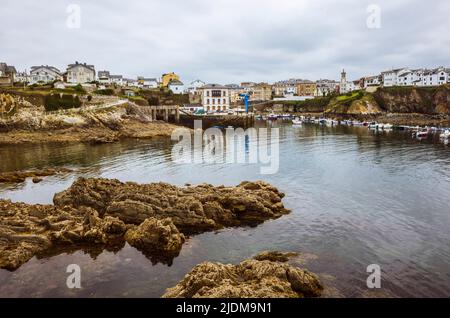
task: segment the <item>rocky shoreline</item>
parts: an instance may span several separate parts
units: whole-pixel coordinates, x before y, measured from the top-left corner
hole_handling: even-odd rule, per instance
[[[46,168],[44,169],[37,169],[25,171],[0,172],[0,183],[18,183],[25,182],[27,178],[32,178],[33,182],[36,183],[42,181],[42,177],[52,176],[58,174],[66,174],[72,172],[72,169],[62,168]]]
[[[147,116],[141,113],[137,107],[132,104],[128,104],[104,109],[78,109],[52,113],[46,113],[41,110],[22,109],[16,114],[10,118],[0,120],[0,145],[32,143],[47,143],[82,142],[95,144],[115,142],[125,138],[152,138],[160,136],[168,137],[177,126],[172,124],[160,121],[153,121]]]
[[[248,226],[255,226],[269,219],[275,219],[290,212],[283,206],[282,199],[284,195],[271,185],[261,181],[255,182],[244,182],[235,187],[215,186],[204,184],[196,186],[178,187],[164,183],[140,184],[130,182],[124,183],[117,180],[80,178],[65,191],[55,194],[53,205],[14,203],[8,200],[0,200],[0,268],[11,270],[15,270],[34,256],[41,257],[58,254],[62,251],[82,249],[94,257],[105,249],[116,251],[121,249],[126,242],[139,250],[154,263],[160,262],[168,264],[178,255],[187,236],[220,229],[225,227]]]
[[[207,262],[202,263],[196,266],[175,286],[167,290],[162,298],[292,298],[315,297],[321,296],[323,288],[316,275],[288,264],[289,258],[295,256],[295,253],[263,252],[252,258],[235,265]]]

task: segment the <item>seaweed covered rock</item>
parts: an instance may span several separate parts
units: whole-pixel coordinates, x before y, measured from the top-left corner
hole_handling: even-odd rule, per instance
[[[198,265],[189,273],[174,287],[167,290],[163,297],[169,298],[277,298],[319,297],[324,289],[315,275],[305,270],[290,265],[284,262],[280,262],[269,260],[248,259],[236,265],[226,265],[218,263],[205,262]],[[277,254],[278,258],[282,254]]]
[[[56,206],[63,206],[68,205],[74,208],[85,207],[90,207],[102,214],[116,217],[127,223],[138,225],[148,218],[153,217],[160,219],[170,217],[177,228],[184,234],[192,234],[219,229],[225,227],[246,225],[255,226],[269,219],[277,218],[289,212],[283,205],[281,201],[284,195],[271,185],[262,181],[254,182],[244,182],[235,187],[214,186],[206,184],[196,186],[178,187],[164,183],[140,184],[130,182],[124,183],[117,180],[103,179],[88,179],[80,178],[68,189],[55,195],[54,202]]]

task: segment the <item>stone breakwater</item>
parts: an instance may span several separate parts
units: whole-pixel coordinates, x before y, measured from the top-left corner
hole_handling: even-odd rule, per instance
[[[179,253],[187,236],[228,227],[245,226],[255,226],[269,219],[275,219],[290,212],[283,206],[282,199],[285,195],[269,184],[261,181],[255,182],[244,182],[234,187],[204,185],[179,187],[164,183],[140,184],[130,182],[124,183],[117,180],[80,178],[68,189],[55,195],[53,205],[14,203],[8,200],[0,200],[0,268],[15,270],[34,256],[41,257],[59,254],[64,251],[83,250],[95,257],[105,249],[113,251],[120,250],[126,242],[138,249],[154,263],[159,262],[170,264]]]
[[[267,252],[256,255],[253,259],[246,260],[236,265],[206,262],[199,264],[189,273],[173,288],[169,288],[163,296],[165,298],[287,298],[318,297],[322,294],[323,287],[315,275],[305,270],[292,266],[287,263],[290,257],[295,256],[291,253]]]

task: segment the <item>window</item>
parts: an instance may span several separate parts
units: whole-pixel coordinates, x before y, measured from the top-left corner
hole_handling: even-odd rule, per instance
[[[210,96],[210,92],[208,91],[206,91],[206,96],[209,97]]]
[[[226,97],[227,93],[226,95],[226,91],[223,91],[223,96]]]
[[[226,104],[226,99],[223,99],[223,104]]]
[[[212,97],[221,97],[221,90],[212,90]]]
[[[221,102],[221,100],[220,99],[217,100],[218,102],[219,105]]]
[[[215,99],[212,99],[212,103],[214,106],[215,102]]]
[[[206,104],[210,104],[210,99],[205,100],[207,101]]]

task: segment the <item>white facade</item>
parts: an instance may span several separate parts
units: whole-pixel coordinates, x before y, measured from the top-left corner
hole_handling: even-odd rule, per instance
[[[17,73],[16,73],[14,78],[15,82],[25,83],[29,82],[30,79],[29,76],[26,72],[19,72]],[[1,73],[1,70],[0,72]],[[1,77],[1,74],[0,75]]]
[[[202,87],[203,94],[202,95],[202,103],[204,110],[208,112],[215,111],[227,111],[230,106],[230,94],[229,89],[225,86],[217,84],[209,84]]]
[[[431,70],[423,69],[419,69],[411,70],[406,68],[404,69],[400,69],[384,72],[382,73],[383,79],[383,87],[402,86],[436,86],[443,85],[450,82],[450,70],[442,67],[435,69]]]
[[[314,96],[318,97],[327,96],[334,93],[338,91],[339,87],[339,82],[332,80],[323,79],[316,81],[316,89],[314,95]]]
[[[111,76],[109,71],[99,71],[98,74],[98,79],[99,83],[104,84],[111,84]]]
[[[188,89],[187,87],[187,92],[191,94],[196,94],[199,89],[200,88],[207,84],[206,83],[200,80],[195,80],[190,83]]]
[[[57,68],[51,66],[45,65],[41,65],[43,66],[35,66],[31,67],[29,82],[30,85],[37,83],[48,83],[52,82],[56,80],[63,80],[62,76],[60,72]]]
[[[184,92],[184,84],[180,81],[170,81],[168,85],[169,90],[170,90],[175,94],[183,94]]]
[[[379,76],[369,76],[364,78],[364,89],[365,89],[372,86],[380,86],[381,84],[381,76],[377,75]]]
[[[110,77],[112,85],[113,84],[117,84],[115,85],[123,86],[124,84],[124,80],[122,75],[112,75]]]
[[[156,78],[144,78],[143,81],[143,87],[146,88],[158,88],[158,82]]]
[[[77,62],[74,64],[70,64],[67,69],[67,82],[70,83],[74,83],[79,84],[88,83],[94,81],[95,81],[96,76],[95,75],[95,69],[93,65],[88,65],[85,63],[82,64]]]
[[[442,67],[434,70],[424,71],[422,79],[422,86],[437,86],[446,84],[450,82],[450,70]]]
[[[386,87],[398,86],[399,84],[399,75],[403,75],[408,73],[409,69],[405,68],[401,68],[403,69],[396,69],[383,72],[382,73],[383,86]],[[401,80],[402,82],[405,80]]]

